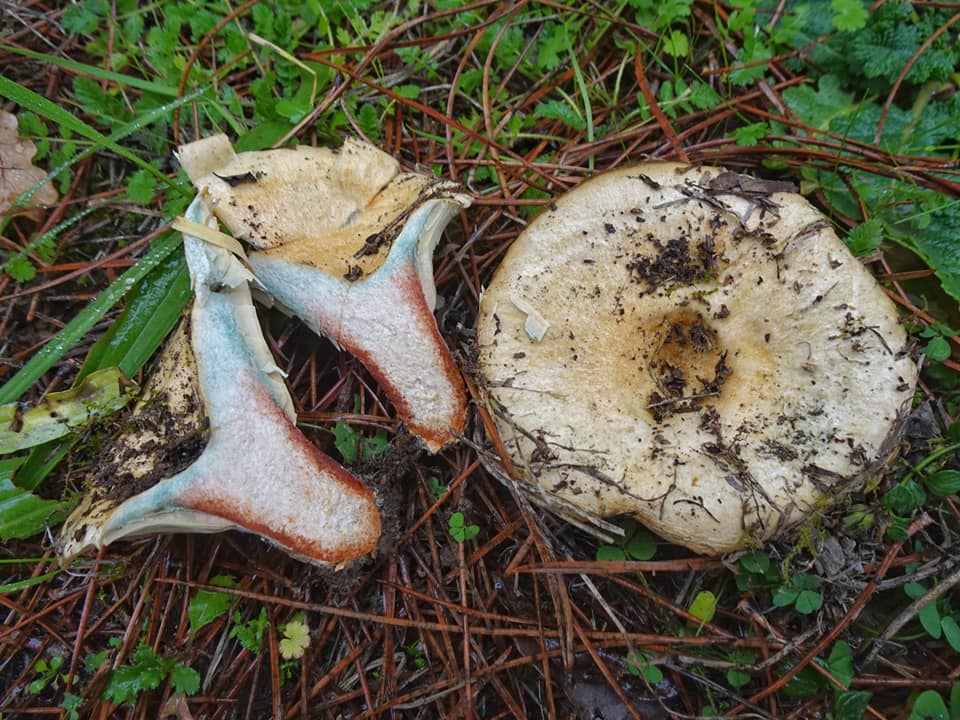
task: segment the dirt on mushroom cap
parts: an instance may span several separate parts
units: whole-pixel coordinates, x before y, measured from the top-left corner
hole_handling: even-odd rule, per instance
[[[770,538],[801,521],[818,503],[865,474],[886,454],[885,442],[912,397],[917,372],[894,308],[872,277],[837,238],[827,221],[800,196],[777,191],[718,168],[692,168],[666,163],[654,163],[607,173],[581,185],[533,222],[511,248],[483,298],[478,326],[479,364],[499,430],[519,470],[549,491],[603,516],[631,513],[663,536],[699,552],[717,554]],[[547,328],[539,343],[526,327],[532,307]]]

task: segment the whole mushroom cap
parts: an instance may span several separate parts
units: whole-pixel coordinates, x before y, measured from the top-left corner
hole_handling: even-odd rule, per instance
[[[918,373],[893,303],[834,233],[829,223],[800,196],[720,168],[651,163],[601,174],[562,197],[528,227],[513,244],[482,298],[478,327],[479,367],[489,406],[518,473],[549,491],[601,516],[629,513],[665,538],[705,554],[720,554],[766,540],[796,525],[831,496],[873,471],[889,454],[889,440],[912,397]]]

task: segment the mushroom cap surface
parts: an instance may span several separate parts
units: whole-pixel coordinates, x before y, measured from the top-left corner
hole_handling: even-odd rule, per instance
[[[302,146],[233,154],[225,137],[218,135],[181,147],[178,155],[198,190],[208,196],[218,217],[234,237],[249,242],[254,248],[296,264],[308,265],[340,278],[358,268],[364,276],[384,264],[392,238],[398,233],[407,214],[435,190],[448,191],[451,185],[428,175],[402,172],[396,158],[366,143],[348,137],[340,148]],[[192,162],[199,153],[209,153],[203,162]],[[375,247],[366,243],[375,238]]]
[[[703,554],[719,554],[769,539],[797,524],[849,482],[865,476],[888,456],[888,439],[911,400],[918,372],[894,306],[870,274],[836,236],[826,219],[800,196],[720,168],[650,163],[600,174],[564,196],[531,223],[511,247],[484,294],[478,322],[479,367],[489,406],[518,473],[553,493],[601,516],[630,513],[663,537]]]

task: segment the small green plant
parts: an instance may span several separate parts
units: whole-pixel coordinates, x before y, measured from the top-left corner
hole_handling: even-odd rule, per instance
[[[46,687],[50,686],[56,688],[59,682],[59,671],[63,663],[64,658],[60,655],[55,655],[48,661],[42,658],[37,662],[34,669],[39,676],[28,684],[28,691],[32,694],[37,694],[43,691]]]
[[[597,561],[623,561],[630,560],[643,561],[652,559],[656,555],[657,544],[653,534],[630,517],[616,523],[625,533],[620,537],[615,539],[615,544],[602,546],[597,550],[596,557]]]
[[[960,652],[960,626],[952,613],[948,597],[941,597],[924,606],[917,614],[917,619],[927,635],[936,640],[943,637],[956,652]],[[909,582],[904,587],[904,592],[912,600],[916,600],[924,595],[927,591],[926,586],[919,582]]]
[[[733,139],[739,146],[750,147],[757,145],[767,133],[772,132],[769,124],[765,122],[760,122],[742,126],[733,131]]]
[[[79,720],[79,710],[83,701],[81,697],[70,692],[66,692],[60,707],[64,712],[64,717],[68,720]]]
[[[924,483],[927,489],[933,494],[939,497],[945,497],[960,492],[960,471],[947,469],[937,471],[924,477]]]
[[[719,599],[712,591],[701,591],[695,596],[688,609],[688,612],[699,620],[701,626],[712,621],[715,615]]]
[[[655,685],[663,679],[663,673],[648,654],[640,650],[637,650],[628,654],[626,659],[629,672],[634,675],[640,677],[644,677],[650,684]]]
[[[426,659],[423,653],[421,644],[418,641],[405,647],[404,650],[407,656],[413,663],[415,668],[422,669],[426,666]]]
[[[685,57],[689,51],[689,42],[687,36],[683,33],[677,30],[673,30],[669,35],[663,38],[663,50],[672,57]]]
[[[817,694],[823,687],[825,681],[821,675],[810,666],[806,666],[790,679],[782,691],[785,696],[792,699],[805,699]],[[781,667],[781,671],[785,672],[793,668],[794,662],[786,662]]]
[[[930,360],[939,362],[948,359],[951,355],[951,348],[948,339],[957,335],[960,331],[954,330],[939,322],[928,325],[919,333],[919,337],[928,340],[922,349],[923,354]]]
[[[834,705],[834,711],[833,716],[834,720],[861,720],[865,717],[872,693],[868,691],[844,691],[836,694]]]
[[[846,641],[842,640],[835,643],[827,660],[826,666],[834,677],[844,686],[849,686],[854,676],[854,660],[852,648]]]
[[[295,679],[299,675],[301,667],[301,661],[298,659],[291,659],[287,660],[282,660],[280,664],[280,673],[281,685],[284,685],[291,680]]]
[[[852,649],[846,641],[841,640],[835,643],[826,661],[819,658],[813,661],[827,670],[838,682],[848,687],[854,676],[853,654]],[[808,698],[819,692],[827,683],[824,677],[811,666],[805,666],[788,682],[783,691],[786,696],[793,698]],[[793,666],[792,661],[782,664],[781,668],[784,672]],[[854,704],[855,698],[850,698],[842,702]]]
[[[283,636],[279,643],[280,655],[287,660],[292,660],[301,658],[310,642],[310,632],[303,613],[298,613],[288,622],[280,628]]]
[[[870,530],[873,526],[875,522],[875,513],[873,508],[861,503],[850,505],[849,511],[842,517],[842,523],[845,531],[852,536],[858,536]]]
[[[188,605],[188,616],[192,635],[217,619],[228,613],[236,598],[228,593],[205,589],[197,590],[197,592]],[[257,655],[262,647],[263,633],[269,624],[265,607],[261,608],[258,616],[244,623],[240,611],[234,611],[231,619],[233,624],[229,633],[229,638],[236,638],[244,648]],[[210,584],[217,587],[232,588],[238,585],[233,575],[217,575],[210,579]]]
[[[438,478],[430,475],[427,480],[429,488],[433,496],[438,500],[444,496],[449,489],[447,485],[442,484]]]
[[[773,604],[782,608],[792,606],[799,614],[810,614],[819,610],[823,603],[823,598],[818,589],[820,585],[820,580],[817,576],[806,573],[799,573],[787,579],[776,591],[773,596]]]
[[[343,421],[337,421],[332,430],[335,439],[333,443],[347,465],[354,465],[360,460],[365,462],[389,450],[389,441],[386,431],[379,428],[372,437],[363,437],[356,428]]]
[[[738,668],[732,668],[727,671],[726,678],[729,685],[735,689],[739,689],[747,685],[751,680],[751,676],[748,671]],[[749,649],[742,648],[731,651],[728,657],[728,660],[739,665],[751,665],[756,662],[757,656],[755,652]]]
[[[231,629],[229,637],[236,638],[245,649],[254,654],[258,654],[262,646],[263,635],[268,624],[266,608],[261,608],[258,616],[246,622],[242,622],[242,615],[238,612],[234,612],[232,618],[234,625]]]
[[[201,588],[190,601],[188,607],[188,612],[191,634],[195,635],[201,629],[227,613],[235,598],[230,594]],[[217,575],[210,579],[210,584],[214,586],[228,588],[236,587],[236,579],[230,575]]]
[[[889,522],[886,532],[887,537],[892,540],[906,540],[910,516],[926,502],[926,494],[921,486],[911,478],[905,478],[888,490],[881,499],[881,505]]]
[[[867,20],[869,16],[868,11],[861,0],[831,0],[831,8],[834,12],[831,20],[833,25],[837,30],[844,31],[854,31],[859,30],[866,26]]]
[[[740,559],[740,571],[736,577],[736,584],[739,591],[764,588],[774,588],[782,583],[782,577],[776,564],[772,562],[769,556],[761,551],[757,550],[743,555]]]
[[[872,218],[850,229],[845,241],[848,247],[855,256],[862,256],[873,252],[881,245],[884,239],[883,224],[878,218]]]
[[[106,660],[108,650],[105,649],[98,652],[88,654],[84,660],[84,670],[88,673],[95,673],[103,664]],[[113,645],[113,639],[111,639],[111,645]]]
[[[462,512],[454,512],[450,517],[448,524],[450,534],[456,542],[463,543],[476,537],[479,533],[480,527],[475,524],[466,525],[465,517]]]
[[[113,670],[102,693],[102,698],[114,703],[132,705],[142,691],[156,689],[164,680],[169,679],[174,691],[189,695],[196,693],[200,685],[200,675],[187,665],[157,654],[149,645],[140,642],[133,654],[132,661]]]
[[[957,709],[952,702],[949,710],[941,695],[936,690],[927,690],[919,694],[914,700],[908,720],[950,720],[957,716]]]

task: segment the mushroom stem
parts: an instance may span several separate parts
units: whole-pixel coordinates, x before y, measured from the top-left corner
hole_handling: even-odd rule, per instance
[[[436,295],[431,266],[432,252],[445,225],[461,207],[455,200],[444,198],[426,200],[410,215],[383,265],[367,277],[352,282],[305,265],[295,264],[279,256],[253,252],[249,258],[254,274],[270,294],[297,315],[315,332],[326,335],[361,360],[384,390],[408,428],[422,439],[432,453],[454,439],[451,430],[459,431],[465,423],[465,392],[454,362],[441,337],[432,313]]]
[[[255,532],[300,558],[321,563],[341,563],[372,551],[380,534],[380,519],[373,494],[356,478],[312,445],[295,427],[293,404],[261,334],[248,288],[249,273],[226,251],[185,234],[184,245],[196,298],[191,313],[191,343],[199,389],[209,423],[209,441],[200,456],[187,468],[119,504],[107,499],[94,499],[96,491],[78,507],[63,526],[60,555],[68,558],[91,546],[99,547],[123,537],[161,531],[214,532],[232,528]],[[198,197],[186,212],[189,219],[209,225],[213,218],[206,204]]]

